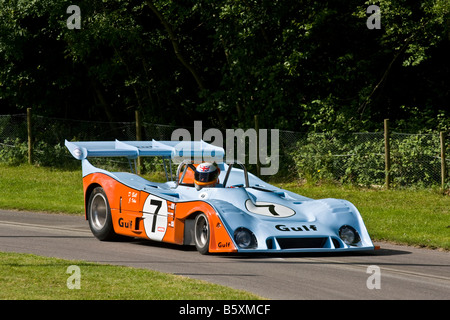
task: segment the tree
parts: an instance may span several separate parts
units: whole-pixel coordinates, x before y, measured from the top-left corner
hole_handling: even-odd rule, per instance
[[[406,129],[445,128],[448,117],[450,32],[449,0],[429,0],[418,2],[387,0],[361,2],[354,0],[324,1],[289,0],[199,0],[192,2],[165,0],[139,0],[77,1],[81,11],[81,30],[67,28],[67,2],[62,0],[23,1],[19,0],[0,0],[0,103],[3,112],[7,113],[32,107],[39,113],[53,116],[114,121],[134,119],[134,110],[139,110],[146,122],[192,126],[193,120],[204,120],[204,127],[253,127],[254,115],[259,114],[260,127],[305,131],[322,131],[375,130],[386,116]],[[369,30],[366,25],[367,7],[374,3],[381,8],[381,29]]]
[[[367,92],[358,110],[362,114],[366,112],[373,112],[377,109],[383,111],[383,117],[393,117],[397,119],[407,118],[414,120],[408,125],[418,131],[425,126],[429,127],[444,126],[446,124],[433,121],[433,125],[422,122],[426,114],[426,122],[443,114],[449,119],[448,104],[449,93],[448,84],[450,69],[445,57],[450,53],[450,0],[411,2],[395,0],[382,0],[377,2],[367,1],[365,5],[378,4],[381,9],[383,29],[376,39],[386,58],[384,67],[380,68],[382,74],[374,77],[375,81]],[[422,117],[411,112],[403,113],[408,109],[417,110],[417,108],[421,109]],[[357,15],[363,19],[362,10]]]

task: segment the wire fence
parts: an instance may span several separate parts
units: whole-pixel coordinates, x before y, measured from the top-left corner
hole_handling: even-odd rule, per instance
[[[331,133],[307,133],[279,130],[279,168],[277,176],[288,180],[301,179],[316,181],[325,179],[360,185],[375,186],[383,186],[386,182],[385,140],[383,132]],[[450,133],[443,134],[443,140],[439,133],[421,134],[410,134],[391,132],[389,140],[390,146],[390,164],[389,173],[391,186],[423,187],[440,186],[450,189],[449,175],[450,161],[449,151]],[[33,138],[33,163],[42,166],[73,168],[79,167],[79,162],[72,158],[64,146],[64,139],[75,141],[136,140],[136,122],[118,122],[84,121],[54,118],[33,115],[31,119]],[[17,165],[28,161],[28,127],[26,113],[16,115],[0,115],[0,162]],[[180,128],[176,126],[146,123],[141,126],[141,140],[171,140],[173,131]],[[194,127],[187,127],[186,129],[194,138]],[[255,172],[257,166],[250,164],[250,170]],[[202,128],[202,135],[207,128]]]
[[[292,154],[296,171],[300,176],[306,179],[329,179],[361,185],[384,185],[386,181],[385,139],[384,132],[369,133],[309,134],[298,142],[296,150]],[[390,167],[389,172],[392,185],[397,186],[428,186],[442,184],[442,163],[439,133],[433,134],[406,134],[394,132],[390,134]],[[444,171],[445,181],[448,181],[448,172]],[[447,167],[449,163],[446,159]]]

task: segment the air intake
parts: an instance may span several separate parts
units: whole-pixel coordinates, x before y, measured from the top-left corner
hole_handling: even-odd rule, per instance
[[[323,248],[326,243],[328,238],[283,238],[279,237],[275,239],[278,243],[281,249],[298,249],[319,248]]]

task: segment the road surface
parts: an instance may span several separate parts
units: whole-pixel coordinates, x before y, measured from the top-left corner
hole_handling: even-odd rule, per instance
[[[252,256],[222,255],[200,255],[194,248],[163,244],[151,241],[135,240],[124,242],[100,242],[92,236],[84,217],[71,215],[36,213],[0,210],[0,251],[12,252],[31,253],[43,256],[54,257],[144,268],[200,279],[255,293],[265,298],[289,300],[308,299],[421,299],[429,300],[450,299],[450,253],[383,243],[377,243],[382,249],[367,253],[337,254],[301,254]]]

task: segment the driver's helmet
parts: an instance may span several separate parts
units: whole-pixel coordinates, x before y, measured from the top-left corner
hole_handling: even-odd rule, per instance
[[[196,189],[199,190],[204,187],[214,187],[218,181],[218,178],[220,171],[215,163],[206,162],[198,165],[196,168],[194,175],[194,184]]]

